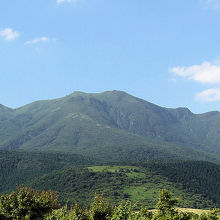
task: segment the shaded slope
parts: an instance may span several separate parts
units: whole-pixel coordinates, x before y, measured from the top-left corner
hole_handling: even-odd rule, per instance
[[[6,192],[15,189],[16,185],[27,184],[34,178],[37,178],[44,175],[56,170],[61,170],[67,167],[72,167],[87,166],[92,163],[91,159],[86,158],[79,155],[73,155],[75,154],[68,155],[66,154],[44,153],[12,152],[0,151],[0,192]]]
[[[217,204],[220,205],[220,166],[212,163],[201,161],[166,161],[161,162],[157,161],[153,161],[149,162],[145,162],[143,166],[151,170],[164,177],[168,178],[169,181],[181,184],[182,188],[186,190],[190,191],[195,194],[199,193],[200,194]]]

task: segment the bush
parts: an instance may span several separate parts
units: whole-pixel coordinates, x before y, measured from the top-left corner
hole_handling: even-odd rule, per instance
[[[43,191],[40,193],[35,190],[31,188],[25,187],[21,186],[23,187],[18,187],[16,192],[13,192],[7,195],[1,195],[0,198],[0,216],[2,216],[6,219],[43,219],[44,215],[50,212],[54,209],[58,208],[58,194],[52,191]]]
[[[110,203],[106,201],[103,197],[103,195],[96,194],[93,203],[91,204],[90,211],[90,219],[93,220],[105,220],[110,219],[108,218],[112,215],[113,209],[113,208],[110,204]]]
[[[111,220],[122,220],[131,219],[133,217],[134,220],[135,218],[135,214],[134,209],[135,211],[135,205],[132,205],[131,202],[127,201],[129,202],[123,203],[122,202],[119,206],[115,207],[114,213],[113,214]]]
[[[25,187],[19,187],[16,192],[13,192],[7,195],[0,195],[0,220],[25,220],[23,219],[32,220],[40,219],[51,220],[218,220],[219,209],[215,209],[207,213],[199,215],[196,214],[178,211],[175,207],[178,201],[178,199],[173,198],[171,193],[166,190],[161,190],[159,199],[157,205],[158,209],[151,213],[147,208],[136,209],[136,205],[133,205],[128,201],[114,207],[102,197],[103,195],[96,194],[94,200],[91,205],[89,210],[85,208],[83,208],[77,203],[69,209],[65,206],[61,208],[58,207],[58,197],[57,193],[50,191],[42,191],[41,193],[31,188]]]
[[[201,214],[200,219],[203,220],[218,220],[219,219],[218,215],[219,213],[219,209],[214,209],[209,212],[210,213],[205,214]]]
[[[64,207],[60,209],[54,210],[44,219],[49,220],[89,220],[89,213],[87,209],[82,209],[79,205],[78,203],[74,203],[76,204],[70,209],[72,210],[68,210],[67,206],[64,206]]]

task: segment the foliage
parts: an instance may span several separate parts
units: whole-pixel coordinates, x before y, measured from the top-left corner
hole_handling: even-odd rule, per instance
[[[143,162],[143,166],[150,169],[158,174],[168,178],[169,181],[181,184],[182,188],[188,191],[190,191],[194,194],[200,193],[206,198],[213,201],[216,206],[220,207],[220,166],[209,162],[199,161],[177,161],[173,160],[174,161],[159,161]]]
[[[16,185],[20,185],[24,184],[26,185],[34,179],[44,175],[53,171],[65,169],[67,167],[73,167],[78,166],[76,167],[88,166],[93,161],[80,155],[76,155],[74,154],[70,155],[66,154],[50,153],[30,152],[19,152],[13,151],[9,152],[5,151],[0,151],[0,192],[8,192],[16,189]]]
[[[175,209],[174,208],[178,203],[178,199],[174,199],[172,198],[172,194],[168,191],[165,189],[164,189],[160,191],[159,202],[158,200],[157,207],[158,209],[161,214],[164,215],[171,214],[171,215],[175,213]]]
[[[135,213],[135,205],[132,205],[132,203],[128,201],[126,203],[122,203],[118,206],[115,209],[113,215],[112,214],[111,220],[116,220],[133,219],[137,219],[137,216],[141,217]]]
[[[96,194],[93,203],[91,204],[90,211],[90,219],[93,220],[106,220],[111,216],[113,211],[113,207],[111,206],[109,202],[105,201],[105,198],[104,200],[103,195]]]
[[[218,209],[214,209],[209,212],[210,213],[204,214],[204,213],[200,215],[201,220],[218,220],[219,219],[218,214],[220,214],[220,210]]]
[[[58,197],[57,193],[50,191],[43,191],[40,193],[35,190],[31,188],[25,187],[18,187],[16,192],[13,192],[7,195],[1,195],[0,198],[0,214],[5,217],[11,219],[38,219],[43,218],[44,215],[50,212],[54,209],[58,208]]]
[[[88,220],[89,218],[89,211],[86,209],[81,208],[79,204],[77,203],[75,203],[75,204],[70,210],[65,206],[59,209],[53,210],[50,214],[45,217],[46,220]]]
[[[192,213],[182,212],[175,208],[175,205],[177,205],[178,199],[173,198],[170,192],[165,189],[161,190],[157,205],[158,209],[153,211],[143,207],[139,208],[134,204],[129,201],[120,203],[120,204],[114,206],[104,199],[103,195],[99,194],[96,194],[93,201],[90,205],[89,209],[82,207],[77,203],[69,209],[67,205],[60,208],[57,202],[57,194],[51,191],[44,191],[40,193],[33,189],[25,187],[20,187],[17,191],[7,195],[2,195],[0,198],[0,219],[9,220],[15,219],[20,220],[26,219],[29,220],[35,219],[56,220],[197,220],[218,220],[219,210],[215,209],[207,213],[199,215]]]

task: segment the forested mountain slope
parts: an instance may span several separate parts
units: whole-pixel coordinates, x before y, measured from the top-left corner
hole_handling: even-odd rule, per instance
[[[16,185],[28,184],[32,179],[37,178],[46,174],[48,174],[57,170],[62,170],[66,168],[73,167],[78,167],[78,168],[87,166],[93,164],[94,162],[92,159],[86,158],[82,156],[73,154],[69,155],[65,154],[48,153],[34,152],[36,153],[26,152],[14,152],[0,151],[0,193],[10,191],[16,187]]]
[[[129,159],[168,158],[172,157],[176,158],[197,159],[215,161],[219,160],[220,149],[219,145],[220,141],[220,112],[211,112],[197,115],[184,108],[173,109],[163,108],[120,91],[110,91],[102,93],[90,94],[79,92],[75,92],[65,97],[53,100],[39,101],[32,103],[17,109],[11,109],[0,105],[0,149],[9,150],[15,149],[33,151],[45,151],[79,153],[85,155],[93,155],[101,158],[113,160]]]

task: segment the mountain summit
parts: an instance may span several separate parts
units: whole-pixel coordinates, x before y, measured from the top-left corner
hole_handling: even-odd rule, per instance
[[[75,92],[62,98],[52,100],[38,101],[13,110],[5,107],[0,106],[0,149],[9,150],[48,151],[58,152],[79,153],[85,155],[92,155],[105,158],[112,160],[123,158],[130,159],[145,159],[153,157],[169,158],[170,157],[182,157],[190,159],[202,159],[212,160],[213,154],[220,155],[220,112],[210,112],[203,114],[194,114],[186,108],[171,109],[158,106],[139,98],[130,95],[122,91],[107,91],[102,93],[92,93]]]

